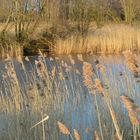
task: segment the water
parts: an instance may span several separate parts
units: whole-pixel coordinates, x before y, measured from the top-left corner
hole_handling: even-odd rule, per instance
[[[48,140],[66,140],[71,138],[62,134],[58,131],[57,121],[62,122],[70,131],[73,136],[73,129],[76,129],[79,133],[82,140],[90,140],[94,139],[94,133],[96,129],[100,136],[99,124],[97,114],[97,108],[95,105],[95,94],[89,91],[85,86],[83,82],[82,68],[83,62],[79,60],[76,55],[73,55],[72,58],[76,64],[71,64],[70,56],[52,56],[45,59],[46,64],[49,76],[54,67],[56,68],[56,73],[54,79],[50,79],[52,83],[50,92],[44,87],[43,91],[47,100],[43,99],[45,97],[42,97],[42,101],[45,106],[43,106],[43,113],[49,115],[49,120],[45,124],[45,133]],[[131,127],[127,111],[124,106],[121,100],[120,96],[126,94],[130,97],[140,106],[140,93],[139,95],[140,87],[139,78],[134,78],[133,74],[128,69],[125,64],[124,57],[119,55],[111,56],[112,55],[104,56],[91,56],[83,55],[84,61],[92,64],[94,73],[93,80],[96,78],[100,79],[105,88],[106,93],[110,95],[114,109],[117,115],[120,128],[122,128],[126,139],[130,139]],[[101,122],[104,135],[105,139],[113,139],[115,135],[115,130],[110,116],[109,111],[103,97],[97,92],[96,96],[101,118]],[[20,82],[20,86],[23,92],[28,87],[26,81],[25,82],[26,73],[30,79],[27,79],[31,82],[33,82],[33,74],[35,65],[35,61],[39,58],[37,57],[30,57],[30,62],[24,60],[25,69],[27,70],[25,74],[24,71],[18,61],[14,59],[13,61],[16,71],[18,79]],[[4,118],[1,113],[0,118],[1,125],[1,133],[3,130],[7,131],[7,118]],[[106,69],[106,73],[103,75],[96,67],[95,60],[98,60]],[[6,62],[2,61],[0,62],[1,74],[0,80],[5,70],[4,67],[5,63]],[[65,67],[66,63],[71,69],[69,72]],[[1,88],[4,84],[4,81],[1,79]],[[31,124],[35,124],[37,120],[31,122]],[[139,60],[139,56],[137,59]]]

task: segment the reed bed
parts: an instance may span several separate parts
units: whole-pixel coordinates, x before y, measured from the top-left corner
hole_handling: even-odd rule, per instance
[[[73,36],[66,38],[68,39],[58,39],[56,42],[55,49],[54,47],[54,52],[60,54],[80,53],[87,53],[94,54],[98,53],[111,54],[117,54],[121,53],[126,50],[130,50],[139,52],[140,48],[140,29],[137,27],[129,25],[121,24],[118,24],[114,25],[107,25],[94,31],[89,31],[87,37],[83,37],[78,35],[71,35]]]
[[[31,139],[42,140],[58,140],[62,139],[81,140],[90,140],[94,139],[99,140],[108,140],[113,139],[126,140],[135,140],[140,138],[140,130],[139,125],[140,121],[139,110],[139,92],[140,88],[139,81],[139,56],[135,55],[129,50],[129,51],[123,53],[125,56],[125,60],[123,60],[124,56],[92,56],[79,54],[74,56],[70,55],[64,57],[60,56],[53,56],[47,57],[39,50],[40,56],[27,58],[29,57],[22,58],[20,54],[17,59],[13,59],[9,56],[0,62],[0,66],[2,65],[0,77],[1,78],[0,95],[0,120],[1,124],[0,129],[0,139],[7,140],[11,139],[20,140],[27,140]],[[137,64],[138,74],[136,78],[133,72],[128,63],[135,65]]]
[[[23,46],[20,45],[16,43],[10,44],[4,43],[4,45],[0,43],[0,49],[1,47],[0,52],[0,58],[4,59],[8,57],[9,56],[14,57],[23,55]]]

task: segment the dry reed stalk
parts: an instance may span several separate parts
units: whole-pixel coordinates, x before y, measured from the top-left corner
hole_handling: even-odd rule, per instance
[[[48,120],[49,118],[49,116],[47,116],[40,121],[31,127],[30,130],[33,128],[34,128],[40,124]]]
[[[91,76],[92,78],[93,72],[91,64],[84,62],[83,67],[83,72],[84,82],[85,86],[86,86],[92,91],[94,89],[95,89],[99,92],[106,97],[105,99],[107,100],[107,95],[104,94],[104,90],[103,86],[100,81],[99,79],[95,79],[95,84],[94,86]],[[117,133],[119,140],[122,140],[122,136],[120,132],[119,127],[117,123],[116,117],[114,117],[114,113],[115,114],[112,110],[112,109],[109,104],[108,101],[107,101],[106,101],[110,111],[110,115],[111,114],[114,125],[117,132]],[[101,125],[100,114],[98,108],[97,102],[96,99],[96,94],[95,96],[95,101],[97,109],[98,117],[99,125],[100,127],[100,131],[102,139],[103,140],[102,128]]]
[[[84,85],[89,89],[92,90],[93,88],[93,84],[92,80],[86,77],[84,81]]]
[[[75,60],[73,59],[71,55],[69,55],[69,58],[72,65],[74,65],[75,64]]]
[[[108,108],[113,122],[116,132],[118,139],[121,140],[123,139],[123,137],[120,131],[120,130],[117,119],[115,112],[112,106],[110,98],[107,97],[110,97],[106,94],[105,93],[104,89],[99,79],[96,79],[95,82],[95,87],[98,91],[99,92],[103,94],[101,95],[103,95]]]
[[[53,61],[53,59],[54,58],[50,57],[50,61]]]
[[[77,75],[78,73],[80,76],[80,72],[77,68],[75,72],[76,72]]]
[[[112,106],[109,102],[106,101],[107,104],[109,109],[112,120],[116,131],[117,136],[119,140],[123,140],[123,137],[120,131],[119,124],[118,126],[117,118],[115,114],[115,112]]]
[[[28,63],[30,61],[28,57],[26,55],[25,59]]]
[[[22,57],[23,56],[20,55],[16,56],[17,60],[21,65],[21,67],[25,70],[24,64],[22,58]]]
[[[80,135],[77,130],[74,129],[74,136],[76,140],[81,140]]]
[[[43,62],[40,60],[36,61],[38,60],[35,60],[35,63],[37,70],[38,77],[39,76],[42,78],[46,76],[45,70],[45,66]]]
[[[20,55],[16,56],[16,57],[18,61],[18,62],[22,64],[23,63],[22,58],[22,57],[23,56]]]
[[[66,126],[62,123],[58,121],[57,123],[59,128],[60,132],[66,135],[70,135],[70,132]]]
[[[21,111],[21,101],[20,103],[19,99],[14,99],[15,107],[16,111]]]
[[[130,119],[130,123],[131,122],[133,126],[137,126],[139,123],[140,122],[138,117],[135,115],[138,115],[133,112],[129,112],[128,115]]]
[[[138,106],[134,103],[134,101],[125,95],[122,95],[121,98],[125,106],[128,111],[128,116],[129,114],[130,122],[133,124],[131,125],[137,126],[138,125],[140,121],[139,116],[138,114],[139,110]]]
[[[84,62],[82,54],[78,54],[77,56],[79,61],[80,60],[82,62]]]
[[[83,46],[82,39],[82,37],[78,37],[78,41],[76,38],[77,35],[73,35],[69,37],[70,38],[56,40],[56,44],[54,48],[54,52],[58,54],[62,54],[79,53],[92,53],[90,54],[97,53],[104,53],[109,54],[113,53],[117,54],[122,52],[122,51],[130,49],[131,50],[135,49],[134,48],[135,45],[137,47],[135,47],[138,51],[140,48],[140,32],[139,28],[136,28],[132,26],[123,24],[119,24],[113,25],[115,24],[109,25],[111,24],[107,25],[106,25],[99,29],[98,29],[92,33],[90,31],[87,35],[87,38],[85,42],[83,43],[87,44]]]
[[[125,95],[122,95],[121,98],[124,104],[128,111],[133,111],[138,112],[139,108],[138,107],[134,102],[132,99]]]
[[[97,63],[96,68],[100,70],[99,71],[103,74],[104,74],[106,73],[106,69],[103,65],[99,64],[98,65]]]
[[[6,61],[10,61],[11,59],[10,55],[9,55],[7,52],[4,60]]]
[[[51,70],[51,75],[53,79],[54,79],[54,78],[56,74],[56,67],[53,67],[52,72]]]
[[[100,140],[100,138],[97,131],[94,132],[95,138],[95,140]]]
[[[5,64],[5,68],[7,72],[7,74],[10,79],[14,84],[15,82],[17,86],[18,85],[18,81],[17,77],[16,72],[13,65],[11,61],[9,61]]]
[[[93,71],[92,66],[90,63],[86,62],[84,62],[83,65],[83,75],[84,77],[88,76],[89,77],[93,75]]]
[[[65,80],[65,78],[62,72],[59,72],[59,79],[61,80]]]
[[[35,91],[34,87],[31,87],[27,92],[27,96],[29,100],[29,101],[33,101],[33,100],[35,97]]]
[[[67,72],[71,72],[72,71],[72,67],[70,66],[66,66],[65,72],[66,71]]]
[[[102,127],[101,118],[101,117],[98,105],[96,97],[96,93],[95,95],[95,105],[97,112],[98,120],[99,126],[101,137],[102,140],[104,140]]]

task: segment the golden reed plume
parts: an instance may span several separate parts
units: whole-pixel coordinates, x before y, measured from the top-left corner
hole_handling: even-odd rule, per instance
[[[137,77],[138,75],[139,70],[138,63],[136,59],[136,55],[134,55],[130,50],[126,50],[128,51],[123,52],[125,58],[126,64],[128,68],[134,75],[135,76]]]
[[[75,140],[80,140],[81,139],[79,134],[77,130],[74,129],[74,134]]]
[[[59,128],[60,132],[66,135],[70,135],[70,132],[66,126],[62,123],[58,121],[57,123]]]
[[[97,131],[94,132],[95,136],[95,140],[100,140],[99,136]]]
[[[83,65],[83,72],[84,84],[88,89],[93,90],[94,86],[92,79],[93,72],[92,65],[90,63],[84,62]]]
[[[97,91],[103,95],[104,94],[104,90],[103,86],[100,81],[99,79],[95,79],[95,87]]]
[[[134,101],[127,96],[126,95],[122,95],[121,98],[126,108],[127,108],[129,117],[132,124],[133,125],[138,125],[139,123],[139,118],[138,114],[139,110],[138,106],[134,103]]]

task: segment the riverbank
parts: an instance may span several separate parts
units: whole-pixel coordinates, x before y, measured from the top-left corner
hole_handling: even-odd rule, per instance
[[[11,22],[11,25],[9,25],[5,34],[5,38],[0,40],[1,47],[1,51],[0,49],[1,54],[5,52],[6,52],[7,54],[8,50],[13,51],[13,52],[17,50],[17,48],[21,50],[23,55],[34,55],[38,54],[38,50],[49,52],[56,54],[76,54],[80,53],[85,54],[95,54],[99,53],[108,54],[118,54],[125,50],[130,50],[139,52],[140,50],[140,27],[137,25],[130,25],[122,23],[123,24],[113,24],[111,23],[97,28],[96,24],[93,24],[85,36],[83,36],[77,32],[77,31],[74,27],[75,25],[71,26],[71,30],[66,28],[67,27],[58,27],[55,29],[52,25],[45,23],[40,24],[34,31],[33,34],[28,35],[28,39],[21,43],[17,43],[14,32],[14,27]],[[0,24],[1,30],[2,31],[4,25]],[[31,25],[30,28],[34,28]]]
[[[54,48],[54,52],[57,53],[61,54],[80,53],[87,53],[94,54],[98,53],[109,54],[118,54],[126,50],[130,50],[139,52],[140,50],[140,28],[135,26],[128,25],[122,24],[110,24],[112,25],[107,25],[97,29],[94,31],[90,31],[87,36],[88,37],[84,38],[77,36],[72,35],[72,36],[66,39],[62,40],[57,40],[56,47]]]

